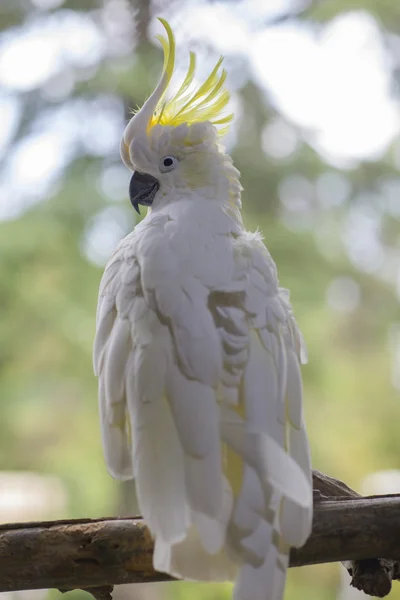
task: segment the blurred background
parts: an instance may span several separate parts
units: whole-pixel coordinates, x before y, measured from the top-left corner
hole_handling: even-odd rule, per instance
[[[359,490],[380,470],[386,473],[374,480],[373,491],[398,491],[400,400],[400,3],[395,0],[203,0],[0,0],[0,373],[0,521],[136,514],[133,488],[113,481],[105,470],[100,443],[97,409],[97,383],[93,375],[91,358],[98,285],[105,263],[120,239],[134,227],[136,218],[127,197],[129,174],[119,159],[119,141],[131,109],[141,104],[153,88],[162,68],[162,53],[153,36],[161,31],[154,16],[166,16],[176,33],[180,70],[186,67],[189,48],[198,51],[199,77],[203,77],[223,53],[236,120],[225,142],[242,174],[245,223],[251,228],[260,227],[279,270],[281,285],[290,288],[296,315],[309,347],[309,364],[304,368],[306,413],[315,467]],[[285,599],[331,600],[346,592],[349,577],[337,564],[290,570]],[[223,600],[230,598],[230,585],[173,584],[120,587],[115,598]],[[392,598],[400,598],[400,586],[395,584]],[[33,598],[45,598],[48,592],[33,592]],[[83,599],[85,592],[73,592],[68,596]]]

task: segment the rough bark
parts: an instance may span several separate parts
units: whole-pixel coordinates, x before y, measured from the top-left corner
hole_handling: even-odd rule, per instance
[[[342,561],[344,566],[348,571],[351,578],[350,585],[363,592],[371,596],[382,597],[386,596],[391,590],[392,584],[392,580],[400,579],[400,562],[395,560],[380,558],[374,558],[366,560]],[[330,477],[314,469],[313,474],[313,482],[314,492],[317,492],[317,501],[324,499],[333,498],[337,501],[348,498],[359,498],[362,496],[341,481]]]
[[[7,591],[40,588],[57,588],[63,591],[78,588],[89,590],[98,600],[110,598],[112,586],[118,584],[169,580],[167,575],[155,572],[152,566],[153,543],[150,534],[141,519],[118,519],[80,520],[6,525],[0,526],[0,591]],[[292,551],[290,565],[296,566],[335,561],[353,561],[354,576],[363,572],[368,574],[369,587],[376,595],[376,588],[387,592],[396,573],[395,561],[400,560],[400,495],[361,498],[340,482],[340,499],[332,499],[333,488],[326,487],[336,482],[315,472],[314,485],[321,495],[315,506],[313,532],[304,547]],[[371,570],[369,564],[381,556],[379,567]],[[384,565],[390,565],[390,578]],[[349,492],[345,500],[345,488]]]

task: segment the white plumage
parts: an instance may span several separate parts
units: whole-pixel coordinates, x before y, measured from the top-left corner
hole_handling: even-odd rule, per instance
[[[216,130],[210,123],[147,126],[151,102],[159,102],[159,88],[131,121],[124,136],[122,155],[126,164],[158,182],[158,189],[146,218],[120,244],[106,268],[100,287],[94,358],[95,371],[99,378],[100,417],[105,458],[111,475],[123,479],[135,477],[140,510],[155,540],[154,568],[188,579],[219,581],[236,579],[234,600],[280,600],[283,593],[290,545],[302,546],[310,533],[312,518],[312,492],[310,457],[303,415],[300,363],[306,352],[290,306],[287,291],[279,288],[276,268],[259,235],[246,232],[241,221],[239,173],[217,143]],[[164,157],[177,157],[174,168],[164,173],[159,166]]]

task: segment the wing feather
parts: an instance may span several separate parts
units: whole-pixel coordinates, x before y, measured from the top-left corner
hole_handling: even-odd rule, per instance
[[[97,320],[97,326],[96,335],[94,343],[93,356],[93,362],[95,375],[98,377],[102,369],[105,351],[110,337],[117,314],[113,300],[101,298],[99,302],[99,308]]]
[[[168,329],[158,318],[154,311],[148,308],[146,319],[147,327],[142,323],[135,331],[136,346],[127,373],[127,403],[132,429],[132,454],[139,506],[142,514],[153,535],[168,544],[174,544],[184,539],[190,520],[186,497],[186,487],[184,475],[184,455],[168,400],[165,394],[165,377],[172,349],[172,344]]]
[[[111,476],[118,479],[125,480],[132,479],[133,471],[129,434],[126,421],[125,406],[121,403],[114,404],[113,410],[111,410],[105,391],[104,381],[100,377],[99,386],[99,407],[101,434],[104,455],[107,468]]]
[[[192,510],[214,518],[219,517],[223,500],[223,478],[219,431],[219,413],[215,395],[215,390],[195,380],[188,379],[180,370],[176,364],[169,369],[166,384],[166,391],[179,438],[185,454],[185,476],[187,496],[187,500]]]
[[[107,346],[107,360],[104,361],[104,366],[102,370],[102,379],[104,378],[105,393],[109,401],[110,405],[116,403],[124,401],[125,391],[125,372],[128,359],[132,349],[132,343],[130,333],[129,323],[124,319],[117,317],[114,322]]]
[[[212,317],[207,306],[206,288],[193,283],[193,286],[186,285],[179,294],[181,311],[171,322],[171,326],[179,362],[181,369],[188,378],[195,379],[211,387],[215,388],[221,376],[222,368],[222,358],[219,337]],[[174,294],[178,295],[175,289]]]
[[[129,425],[125,400],[124,383],[124,370],[129,358],[130,348],[128,332],[130,327],[128,322],[123,323],[119,318],[116,308],[116,297],[119,287],[119,280],[118,275],[122,262],[121,252],[117,251],[108,263],[100,284],[99,297],[96,321],[97,325],[93,353],[93,358],[95,374],[99,377],[99,408],[102,444],[107,468],[113,477],[124,480],[131,479],[133,475]]]
[[[170,403],[180,438],[186,453],[196,458],[206,457],[210,452],[218,452],[219,444],[218,422],[219,416],[214,389],[195,380],[188,379],[180,370],[177,365],[173,365],[169,371],[166,383],[167,396]]]

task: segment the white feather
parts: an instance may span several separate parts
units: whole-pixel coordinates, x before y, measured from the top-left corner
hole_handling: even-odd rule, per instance
[[[121,319],[117,317],[114,322],[107,349],[107,358],[102,373],[102,378],[104,377],[105,392],[110,404],[123,401],[125,394],[125,372],[129,355],[132,350],[132,346],[129,322]]]
[[[259,523],[265,513],[267,508],[264,494],[260,480],[255,470],[247,464],[244,467],[242,487],[239,495],[236,500],[234,511],[232,516],[231,531],[232,542],[236,545],[235,542],[244,538],[257,529]]]
[[[117,315],[114,303],[112,299],[108,299],[101,298],[99,302],[99,307],[97,320],[98,324],[94,343],[93,356],[94,371],[97,376],[101,373],[104,358],[104,354],[111,334],[115,319]]]
[[[180,366],[187,377],[198,380],[211,387],[215,387],[220,379],[222,370],[222,357],[219,337],[212,316],[209,311],[205,300],[201,302],[193,300],[182,289],[181,306],[181,312],[171,325]]]
[[[221,512],[223,500],[223,483],[222,464],[220,451],[218,448],[215,452],[210,451],[206,457],[199,459],[185,455],[185,478],[187,498],[187,502],[192,510],[211,518],[217,519]]]
[[[234,590],[233,600],[281,600],[283,592],[286,576],[286,571],[288,564],[288,559],[284,560],[277,547],[271,542],[269,546],[264,560],[260,565],[254,566],[249,563],[244,563],[237,578]]]
[[[298,429],[302,427],[303,422],[302,417],[302,383],[299,362],[297,357],[296,357],[293,349],[289,348],[286,353],[287,359],[287,370],[286,393],[287,416],[290,422],[291,427]]]
[[[120,408],[120,415],[115,415],[110,409],[105,392],[104,382],[100,379],[99,386],[99,410],[102,442],[105,459],[108,471],[112,477],[123,480],[127,480],[132,479],[133,470],[129,434],[126,428],[125,420],[124,407],[116,404],[116,408]]]
[[[141,513],[153,535],[170,545],[184,540],[190,521],[186,498],[183,464],[183,453],[166,398],[160,398],[157,403],[157,409],[154,413],[154,418],[150,420],[146,419],[146,427],[134,430],[134,438],[133,457],[135,469],[136,487],[139,506]],[[146,409],[141,405],[138,411]]]
[[[232,513],[233,505],[233,495],[231,486],[224,476],[223,481],[223,498],[218,516],[211,518],[200,512],[195,512],[193,516],[193,521],[196,527],[205,550],[211,554],[215,554],[221,550],[225,542],[226,531]]]
[[[173,576],[189,580],[221,582],[226,581],[233,581],[237,574],[240,562],[226,547],[219,552],[212,554],[205,552],[203,544],[195,528],[193,526],[188,532],[186,539],[182,542],[173,546],[171,550],[171,561],[168,570]]]
[[[226,421],[221,424],[221,438],[250,465],[254,468],[263,486],[267,489],[271,486],[285,496],[300,506],[308,509],[312,500],[312,492],[309,479],[291,456],[267,434],[246,432],[246,425],[245,421],[230,422]]]
[[[196,458],[206,457],[210,452],[219,453],[219,413],[214,389],[195,380],[191,380],[184,376],[176,365],[171,365],[166,382],[166,390],[181,441],[186,453]],[[220,470],[220,480],[222,473]]]

